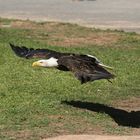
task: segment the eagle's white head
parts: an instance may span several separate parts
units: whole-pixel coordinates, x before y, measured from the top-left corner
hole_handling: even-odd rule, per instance
[[[37,66],[42,67],[57,67],[58,66],[58,62],[57,61],[59,60],[53,57],[52,57],[49,59],[45,60],[45,59],[37,61],[32,64],[33,67]]]

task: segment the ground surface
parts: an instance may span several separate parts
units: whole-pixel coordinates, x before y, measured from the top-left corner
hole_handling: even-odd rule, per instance
[[[140,136],[107,136],[93,135],[69,135],[65,136],[61,136],[52,138],[44,139],[45,140],[78,140],[76,139],[81,140],[140,140]]]
[[[96,27],[101,28],[106,28],[123,29],[127,31],[132,31],[139,32],[140,34],[140,4],[139,0],[119,0],[115,1],[111,0],[46,0],[29,0],[19,0],[6,0],[0,0],[0,16],[3,17],[13,18],[28,19],[40,21],[59,21],[76,23],[88,26]]]
[[[92,28],[87,28],[72,24],[50,22],[44,23],[37,23],[28,21],[0,19],[0,82],[0,139],[34,139],[41,139],[60,135],[77,134],[127,135],[140,135],[140,84],[140,54],[140,35],[133,33],[128,33],[108,30],[106,31],[99,30]],[[94,82],[81,85],[74,77],[72,73],[68,72],[61,72],[55,69],[42,69],[38,68],[34,69],[30,65],[36,60],[26,60],[15,56],[9,47],[9,41],[18,45],[24,45],[28,47],[39,48],[49,48],[57,51],[78,53],[95,55],[104,63],[114,67],[113,73],[117,75],[112,84],[104,80]]]

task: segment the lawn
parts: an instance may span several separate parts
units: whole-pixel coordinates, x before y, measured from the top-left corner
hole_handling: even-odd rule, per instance
[[[44,22],[36,23],[36,22],[16,20],[0,19],[0,99],[0,140],[17,140],[21,139],[26,140],[33,140],[65,134],[89,134],[122,135],[136,135],[140,134],[140,35],[133,33],[126,33],[122,31],[100,30],[98,29],[82,27],[74,24],[49,22]],[[63,72],[56,69],[34,68],[30,65],[37,59],[32,59],[28,60],[18,57],[14,54],[9,46],[9,42],[19,45],[23,45],[34,48],[47,48],[58,51],[65,52],[69,52],[94,55],[99,58],[102,62],[115,68],[111,71],[117,76],[110,84],[107,80],[102,80],[81,85],[79,81],[75,78],[71,72]]]

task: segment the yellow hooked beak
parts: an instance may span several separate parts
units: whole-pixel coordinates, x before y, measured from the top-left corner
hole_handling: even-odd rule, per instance
[[[40,63],[36,61],[36,63],[35,61],[32,65],[32,67],[39,66],[40,66]]]

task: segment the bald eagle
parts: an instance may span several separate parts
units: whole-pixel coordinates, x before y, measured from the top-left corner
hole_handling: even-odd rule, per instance
[[[10,45],[12,49],[15,53],[17,55],[20,57],[29,58],[41,58],[41,60],[39,60],[33,63],[32,66],[34,67],[36,66],[48,68],[50,67],[54,67],[60,70],[66,71],[70,71],[74,73],[75,77],[81,82],[81,84],[101,79],[106,79],[109,81],[111,80],[108,80],[114,78],[114,75],[111,73],[106,69],[105,68],[111,69],[111,67],[105,65],[98,60],[95,56],[89,55],[85,55],[70,53],[65,53],[57,52],[52,50],[46,49],[38,49],[28,48],[24,46],[19,47],[12,44],[10,44]]]

